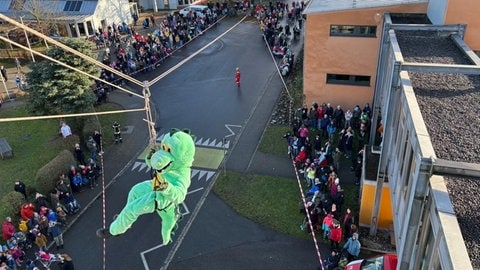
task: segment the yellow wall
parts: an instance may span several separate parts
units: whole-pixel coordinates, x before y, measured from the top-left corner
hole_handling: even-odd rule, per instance
[[[345,109],[351,109],[357,104],[363,107],[366,102],[372,103],[374,91],[375,78],[379,44],[380,40],[382,19],[374,15],[386,12],[399,13],[397,12],[426,13],[427,3],[423,4],[416,4],[367,9],[363,9],[325,13],[308,14],[306,22],[304,60],[304,93],[306,97],[305,103],[309,105],[313,102],[322,103],[331,103],[333,107],[340,105]],[[347,37],[330,36],[330,28],[331,24],[342,25],[377,25],[377,38]],[[326,73],[335,74],[362,75],[371,77],[371,86],[355,86],[326,84]]]
[[[376,182],[370,181],[364,181],[362,188],[362,194],[360,206],[359,221],[360,225],[370,225],[371,221],[374,204],[375,193],[376,187]],[[389,229],[389,225],[393,223],[393,212],[390,194],[389,187],[388,183],[384,183],[382,191],[381,202],[377,223],[378,222],[379,228]]]
[[[480,0],[449,0],[446,14],[445,19],[445,24],[467,24],[467,26],[464,40],[469,46],[472,50],[476,51],[480,51],[480,21],[478,17],[478,13],[480,8]]]

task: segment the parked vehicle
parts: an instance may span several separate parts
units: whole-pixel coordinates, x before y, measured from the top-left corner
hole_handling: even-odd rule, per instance
[[[395,270],[397,267],[397,255],[393,254],[384,254],[368,259],[364,259],[352,261],[345,266],[344,270]]]
[[[208,9],[208,7],[203,5],[190,5],[180,10],[179,13],[181,16],[185,17],[190,13],[195,13],[197,17],[205,17]]]

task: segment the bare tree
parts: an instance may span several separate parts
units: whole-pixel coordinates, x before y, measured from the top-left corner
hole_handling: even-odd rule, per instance
[[[50,35],[57,32],[57,28],[58,18],[63,15],[63,7],[59,7],[60,1],[56,0],[13,0],[11,3],[10,9],[16,10],[17,15],[18,17],[22,16],[27,15],[25,20],[32,22],[35,24],[29,26],[46,35]],[[46,45],[48,45],[45,40]]]

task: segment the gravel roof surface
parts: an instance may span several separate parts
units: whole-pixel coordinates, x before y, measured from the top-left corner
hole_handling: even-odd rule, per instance
[[[440,73],[417,73],[411,72],[409,73],[421,112],[432,141],[433,147],[438,158],[474,163],[480,163],[480,142],[479,138],[480,114],[480,76]],[[480,269],[480,241],[478,235],[480,231],[479,223],[480,217],[480,179],[476,178],[454,177],[445,177],[447,186],[469,255],[474,269]],[[472,64],[468,58],[456,47],[449,37],[438,36],[433,32],[414,32],[396,31],[398,41],[405,61],[422,63],[459,64]]]
[[[480,181],[478,178],[456,177],[444,177],[450,197],[452,200],[459,224],[461,228],[466,247],[468,251],[471,262],[474,269],[480,269],[480,238],[478,234],[480,231],[480,202],[478,199],[480,191]]]
[[[413,87],[437,157],[448,160],[480,163],[480,145],[478,140],[480,121],[480,76],[440,73],[421,73],[409,72]],[[448,37],[439,37],[431,32],[413,32],[412,34],[422,34],[413,36],[403,31],[398,31],[397,38],[404,58],[407,62],[453,64],[472,64],[469,60],[453,43]]]

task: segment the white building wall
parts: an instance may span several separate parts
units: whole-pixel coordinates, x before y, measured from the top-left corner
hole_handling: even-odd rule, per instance
[[[162,0],[139,0],[139,6],[143,7],[143,10],[154,10],[154,3],[155,1],[158,10],[167,10],[177,9],[178,7],[178,0],[166,0],[167,4]]]
[[[128,0],[102,0],[104,1],[99,1],[93,16],[93,22],[95,29],[97,29],[102,26],[101,21],[106,19],[106,24],[110,26],[114,23],[117,25],[121,24],[123,22],[129,24],[133,23],[133,19],[130,12],[130,8]]]

